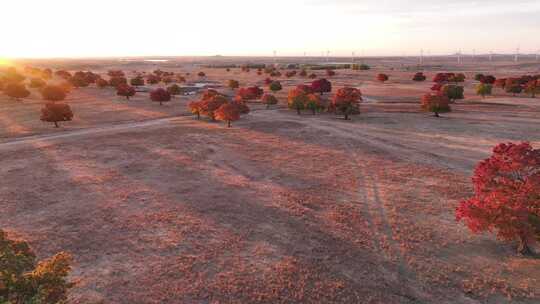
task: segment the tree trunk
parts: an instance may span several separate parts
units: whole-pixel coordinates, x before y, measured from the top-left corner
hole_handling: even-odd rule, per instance
[[[300,108],[297,108],[297,114],[300,115],[301,115]]]
[[[438,112],[434,112],[434,116],[438,118],[439,117],[440,117]]]
[[[55,127],[58,128],[59,126],[57,121],[54,121]]]
[[[270,105],[268,103],[266,106],[266,109],[269,109],[270,107]]]
[[[228,120],[228,128],[232,127],[231,126],[231,120]]]
[[[312,114],[315,115],[316,114],[316,110],[314,107],[312,110]]]
[[[160,106],[162,105],[162,101],[159,102]]]
[[[129,96],[126,96],[126,99],[129,100]]]
[[[197,119],[200,120],[200,113],[197,113]]]
[[[348,120],[349,118],[348,117],[348,113],[345,113],[345,118],[343,119]]]
[[[532,253],[532,252],[529,247],[528,244],[526,236],[520,235],[519,238],[518,242],[517,253],[521,255],[531,255]]]

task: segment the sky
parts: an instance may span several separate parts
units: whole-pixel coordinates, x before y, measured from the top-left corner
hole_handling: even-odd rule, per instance
[[[398,55],[418,55],[422,48],[426,55],[450,54],[460,50],[464,53],[513,53],[518,46],[522,53],[537,53],[540,49],[540,0],[457,0],[451,1],[429,0],[273,0],[269,1],[251,0],[199,0],[195,1],[173,0],[47,0],[4,0],[2,4],[0,51],[0,57],[13,58],[164,56],[210,56],[214,55],[235,56],[271,56],[274,50],[281,56],[319,56],[328,50],[331,56],[350,56],[353,51],[359,56]]]

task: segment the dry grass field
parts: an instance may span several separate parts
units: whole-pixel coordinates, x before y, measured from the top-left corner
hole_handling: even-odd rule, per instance
[[[227,129],[225,124],[191,117],[186,104],[197,97],[177,97],[162,106],[149,100],[147,93],[139,93],[129,101],[116,95],[112,89],[82,88],[74,90],[67,98],[75,117],[58,128],[38,120],[43,102],[35,90],[30,97],[19,102],[0,95],[0,227],[12,235],[26,239],[42,258],[66,250],[75,257],[71,278],[77,282],[69,299],[74,303],[540,303],[540,260],[516,255],[514,244],[500,242],[491,234],[474,235],[455,219],[455,207],[472,194],[471,175],[475,165],[490,154],[492,147],[501,142],[529,141],[536,148],[540,147],[540,98],[513,97],[495,88],[494,95],[483,99],[475,94],[473,76],[478,71],[503,77],[540,71],[539,65],[481,64],[457,67],[443,61],[424,71],[429,81],[417,83],[411,80],[414,70],[406,71],[407,62],[381,60],[368,62],[374,69],[367,71],[337,70],[337,75],[329,79],[335,89],[345,85],[361,88],[364,98],[360,114],[347,121],[332,114],[298,114],[286,108],[286,90],[308,80],[299,77],[281,78],[284,89],[277,95],[282,103],[270,109],[253,102],[250,113]],[[436,118],[419,110],[419,97],[430,89],[436,71],[462,71],[466,72],[465,99],[452,104],[452,111]],[[264,85],[265,75],[184,65],[180,67],[161,66],[162,70],[195,74],[203,69],[208,79],[224,83],[229,79],[238,79],[241,86]],[[383,70],[391,79],[383,84],[374,79]],[[124,67],[124,71],[150,69],[145,65]]]

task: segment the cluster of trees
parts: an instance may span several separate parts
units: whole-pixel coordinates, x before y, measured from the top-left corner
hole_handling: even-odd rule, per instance
[[[240,119],[240,115],[249,113],[250,109],[243,101],[239,100],[231,101],[226,96],[221,94],[214,90],[210,89],[204,92],[200,100],[191,102],[188,105],[191,112],[196,115],[199,120],[201,115],[208,116],[213,122],[214,120],[226,121],[229,127],[231,127],[231,122]]]
[[[26,242],[8,238],[7,233],[0,229],[0,303],[11,304],[33,303],[48,304],[66,303],[68,291],[74,286],[74,283],[69,282],[67,278],[71,269],[72,257],[67,253],[63,252],[59,253],[48,259],[42,261],[38,261],[35,253]]]
[[[314,115],[318,112],[325,111],[341,114],[348,120],[350,115],[359,114],[359,105],[362,100],[360,91],[355,88],[345,87],[338,90],[330,101],[323,99],[322,92],[331,92],[331,84],[324,79],[320,79],[325,81],[314,82],[311,86],[305,85],[299,85],[295,88],[290,90],[288,94],[288,107],[291,109],[296,110],[298,115],[300,115],[302,110],[310,110]]]
[[[520,254],[531,254],[530,244],[540,239],[540,149],[533,149],[531,145],[527,142],[518,144],[511,143],[498,145],[494,148],[491,157],[479,163],[476,168],[472,180],[474,187],[474,196],[460,203],[456,211],[456,220],[464,222],[473,233],[478,233],[486,231],[495,232],[498,238],[507,241],[518,241],[517,249]]]
[[[506,93],[510,93],[514,96],[523,92],[530,94],[531,98],[535,98],[537,94],[540,94],[540,75],[524,75],[520,77],[510,78],[501,78],[494,80],[493,85],[498,88],[503,89]]]
[[[427,94],[422,97],[422,109],[425,103],[424,99],[430,99],[432,100],[441,99],[437,96],[445,96],[446,98],[443,98],[442,105],[446,101],[447,97],[449,103],[452,103],[456,100],[460,99],[464,99],[464,87],[457,84],[465,81],[465,75],[461,73],[456,74],[454,73],[437,73],[434,77],[432,81],[436,83],[431,87],[431,91],[435,91],[435,94]],[[440,108],[443,109],[447,107],[445,106]],[[441,111],[434,113],[443,113]],[[449,111],[449,106],[448,109],[446,112]],[[426,97],[431,96],[433,97]]]

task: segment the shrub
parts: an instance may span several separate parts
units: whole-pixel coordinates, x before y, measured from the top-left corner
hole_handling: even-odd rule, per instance
[[[63,89],[66,94],[70,93],[71,92],[73,87],[71,83],[67,81],[63,81],[65,82],[60,83],[58,86]]]
[[[282,90],[282,86],[280,82],[278,81],[274,81],[269,84],[269,90],[273,92],[274,93],[278,92],[278,91]]]
[[[343,87],[338,90],[335,94],[331,102],[330,106],[332,111],[339,113],[344,115],[345,120],[349,120],[349,115],[354,115],[360,113],[359,109],[359,105],[362,100],[362,96],[361,91],[355,88],[347,87]]]
[[[313,116],[314,115],[319,111],[322,109],[321,97],[319,95],[313,94],[308,94],[307,97],[305,108],[312,111]]]
[[[32,78],[29,85],[30,88],[41,88],[45,86],[46,86],[46,82],[43,80],[39,78]]]
[[[525,91],[526,93],[531,94],[531,98],[535,98],[536,96],[536,94],[540,94],[540,80],[530,80],[525,86]]]
[[[456,100],[460,99],[464,99],[464,88],[461,86],[453,85],[449,85],[447,84],[442,87],[440,91],[449,98],[451,103],[452,103]]]
[[[308,75],[306,70],[304,69],[302,69],[299,74],[299,76],[303,77],[307,77],[307,75]]]
[[[433,82],[440,83],[447,82],[448,80],[448,74],[446,73],[437,73],[432,80]]]
[[[132,78],[130,81],[131,86],[143,86],[144,84],[144,79],[142,77],[138,76],[139,77]]]
[[[297,87],[297,88],[293,89],[288,92],[288,107],[297,111],[297,114],[300,115],[302,110],[304,109],[306,104],[308,100],[308,96],[307,96],[309,93],[302,89]]]
[[[253,86],[253,87],[244,88],[240,88],[237,93],[238,100],[244,101],[253,100],[261,98],[264,92],[263,89],[262,89],[257,86]]]
[[[173,84],[169,86],[168,85],[167,90],[171,96],[175,96],[181,94],[182,92],[182,90],[180,86],[176,84]]]
[[[135,89],[131,86],[126,84],[121,84],[116,87],[117,91],[117,95],[126,97],[127,100],[130,100],[128,99],[136,94],[136,93]]]
[[[513,96],[517,95],[515,94],[520,94],[523,90],[523,88],[515,78],[508,78],[505,83],[505,91],[508,93],[512,93]]]
[[[242,102],[235,101],[231,103],[237,107],[240,114],[248,114],[250,112],[250,108],[248,107],[246,103]]]
[[[473,233],[479,233],[485,231],[495,231],[499,239],[509,241],[518,240],[518,252],[524,254],[529,253],[528,238],[540,235],[540,149],[533,149],[529,143],[513,144],[498,144],[494,149],[491,157],[479,163],[476,168],[472,180],[474,187],[474,195],[469,199],[461,202],[456,211],[456,219],[464,222]]]
[[[201,109],[201,102],[193,101],[188,104],[188,107],[191,113],[197,115],[197,119],[200,119]]]
[[[146,82],[151,85],[158,84],[161,80],[160,76],[152,74],[148,74],[147,77]]]
[[[119,70],[109,70],[107,73],[108,76],[112,78],[117,77],[125,77],[125,75],[123,71]]]
[[[505,87],[505,86],[507,79],[505,78],[498,78],[500,79],[496,79],[494,83],[494,86],[500,88],[504,89]]]
[[[278,103],[278,99],[273,95],[269,94],[264,94],[261,99],[262,103],[266,105],[267,106],[267,110],[271,105],[274,105]]]
[[[96,86],[99,88],[103,88],[109,85],[109,83],[104,79],[100,78],[96,80]]]
[[[495,83],[496,79],[495,77],[491,75],[486,75],[488,76],[485,76],[480,80],[482,83],[489,84],[493,85]]]
[[[72,76],[68,71],[63,70],[59,70],[54,73],[56,76],[65,80],[69,80]]]
[[[483,80],[485,76],[483,74],[479,73],[477,73],[476,75],[475,73],[474,80],[478,81],[482,81]]]
[[[216,95],[206,100],[203,100],[200,104],[200,110],[199,108],[200,113],[207,116],[213,121],[215,121],[215,111],[216,111],[224,104],[228,103],[228,102],[227,98],[221,95]]]
[[[202,78],[206,77],[206,74],[203,72],[199,72],[197,75]]]
[[[326,74],[328,77],[332,77],[336,75],[336,72],[330,69],[328,69],[326,70]]]
[[[109,85],[115,88],[116,88],[121,85],[127,85],[127,79],[124,77],[123,77],[117,76],[119,77],[114,77],[110,78],[109,83]]]
[[[448,80],[452,82],[458,83],[459,82],[464,82],[466,78],[466,77],[463,73],[459,73],[454,75],[452,74],[449,78]]]
[[[424,81],[426,80],[426,76],[421,72],[417,72],[417,74],[416,72],[412,79],[414,81],[420,81],[418,82]]]
[[[235,121],[239,119],[240,119],[240,115],[239,108],[237,105],[230,103],[225,103],[220,106],[215,112],[215,119],[219,120],[220,121],[227,121],[229,129],[231,126],[231,121]]]
[[[215,90],[211,89],[208,89],[204,91],[201,97],[201,100],[208,100],[214,97],[214,96],[218,96],[221,95],[220,93]]]
[[[171,100],[171,94],[166,90],[162,88],[158,88],[150,92],[150,97],[152,101],[157,102],[161,105],[164,103],[162,102],[167,102]]]
[[[440,117],[439,113],[443,113],[452,111],[449,105],[450,101],[446,95],[440,93],[438,94],[434,94],[428,93],[423,96],[421,100],[421,106],[422,110],[429,112],[433,112],[435,117]]]
[[[14,69],[9,69],[5,74],[3,77],[3,81],[7,83],[11,83],[18,84],[22,83],[26,78],[26,77],[20,74]]]
[[[42,96],[45,100],[54,102],[56,101],[60,101],[65,99],[67,94],[63,88],[59,86],[54,86],[50,85],[43,88],[41,91]]]
[[[359,69],[360,70],[370,70],[370,66],[366,64],[360,64]]]
[[[492,93],[492,86],[491,84],[479,83],[476,87],[476,89],[477,95],[481,95],[483,98],[487,95],[491,95]]]
[[[84,77],[77,76],[73,76],[69,81],[72,85],[72,86],[78,88],[83,87],[87,87],[90,85]]]
[[[8,83],[4,88],[3,90],[6,95],[17,100],[28,97],[30,95],[30,91],[26,89],[25,85],[21,83]]]
[[[377,75],[376,79],[381,82],[384,82],[388,80],[389,79],[388,75],[381,73]]]
[[[67,300],[67,292],[75,285],[67,281],[67,277],[71,268],[72,259],[70,255],[64,252],[59,253],[49,259],[38,262],[35,254],[26,242],[9,239],[7,235],[4,231],[0,230],[0,303],[10,304],[36,303],[45,304],[65,303]]]
[[[178,75],[176,77],[177,82],[181,83],[185,83],[186,81],[185,77]]]
[[[227,85],[230,89],[234,90],[239,88],[239,82],[236,80],[232,80],[232,79],[228,81]]]
[[[71,121],[73,117],[73,113],[69,105],[62,103],[48,102],[41,110],[41,120],[47,122],[53,122],[57,128],[59,127],[58,122],[63,121]]]
[[[317,77],[318,76],[314,73],[311,74],[307,77],[311,79],[316,79]]]
[[[323,93],[328,93],[332,91],[332,86],[331,82],[326,79],[322,78],[314,81],[311,84],[311,92],[316,93],[320,93],[318,94],[323,95]]]
[[[285,74],[286,77],[289,78],[293,77],[298,73],[295,71],[287,71]]]

